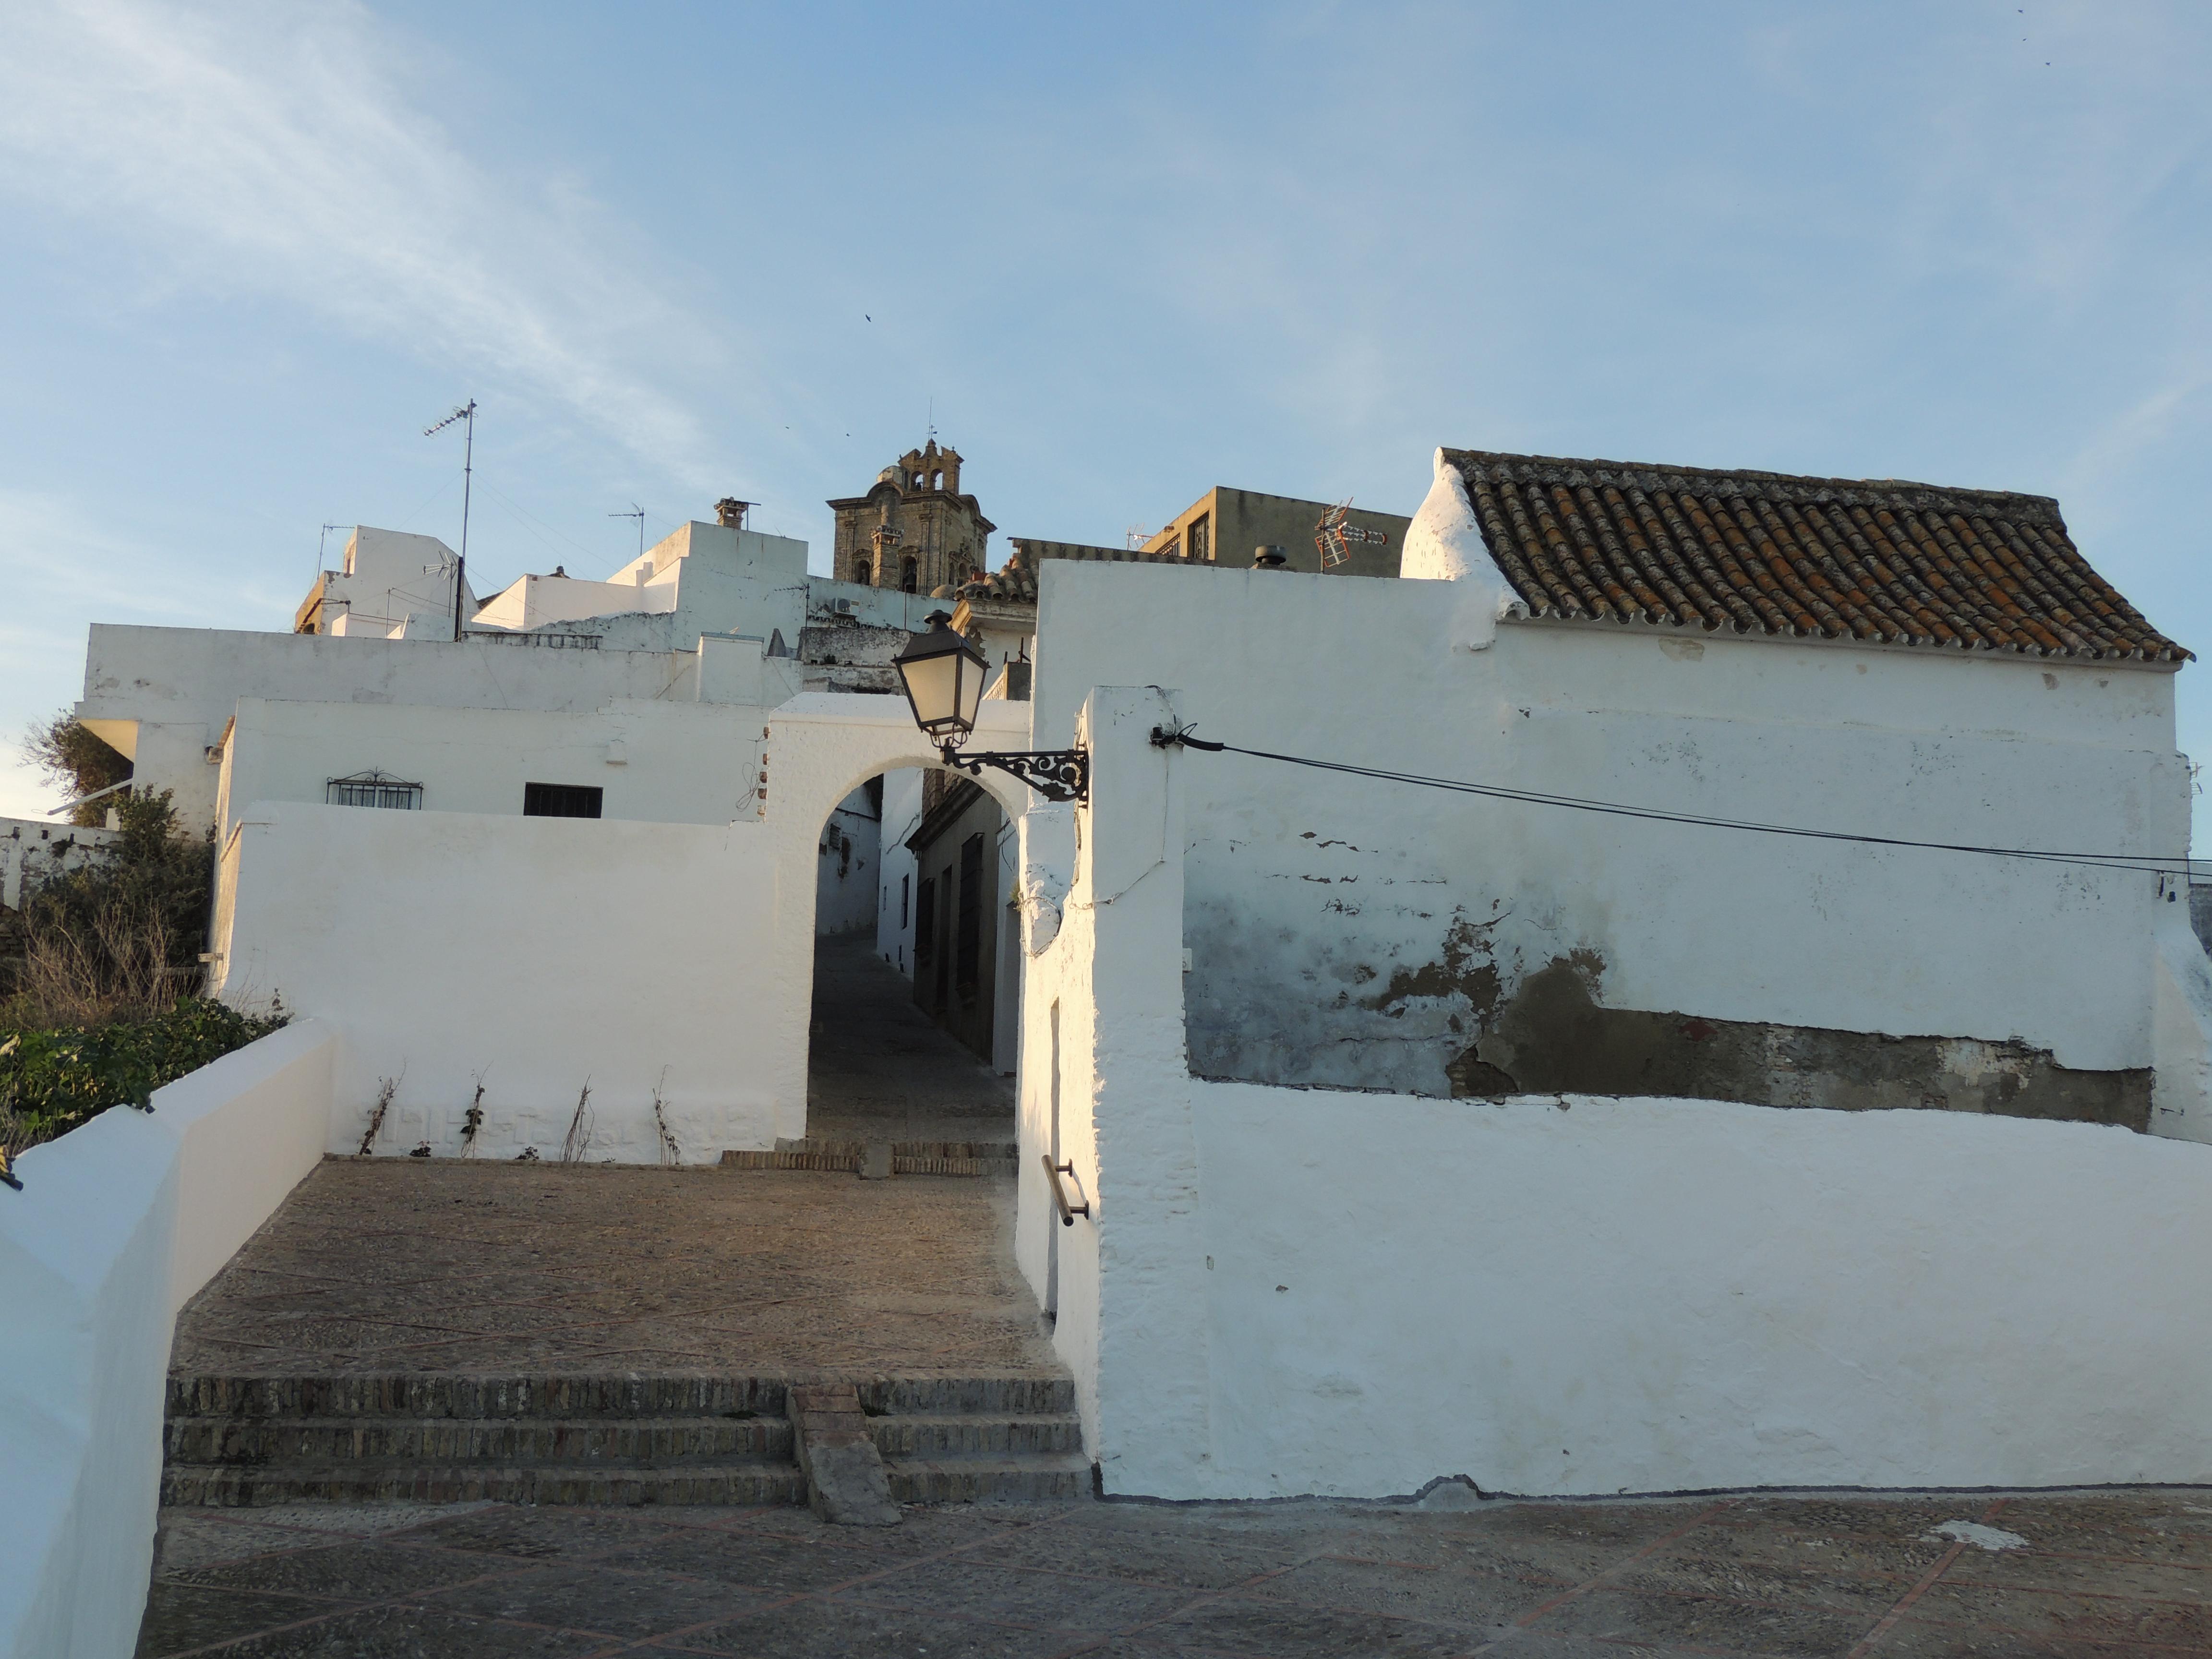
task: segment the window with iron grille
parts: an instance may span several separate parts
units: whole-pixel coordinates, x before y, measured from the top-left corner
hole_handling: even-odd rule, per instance
[[[374,769],[347,776],[326,781],[326,804],[352,806],[405,810],[421,810],[424,786],[418,782],[404,781]]]
[[[1210,538],[1210,516],[1202,514],[1190,523],[1188,534],[1188,556],[1194,560],[1210,560],[1212,556]]]
[[[984,836],[979,832],[963,842],[960,853],[957,923],[956,977],[958,993],[963,1001],[974,1001],[979,991],[982,908],[982,868]]]
[[[603,788],[597,786],[579,786],[536,782],[526,782],[523,815],[599,818],[602,813]]]

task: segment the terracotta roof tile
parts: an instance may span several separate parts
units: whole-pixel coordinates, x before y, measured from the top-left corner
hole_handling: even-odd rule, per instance
[[[1587,622],[1662,622],[1744,632],[2100,659],[2180,662],[2193,655],[2160,633],[2081,557],[2052,498],[1887,480],[1858,481],[1449,450],[1492,557],[1532,616]]]

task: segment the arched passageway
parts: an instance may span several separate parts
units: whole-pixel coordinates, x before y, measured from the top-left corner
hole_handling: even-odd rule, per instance
[[[809,1030],[806,1139],[810,1149],[836,1156],[874,1146],[917,1173],[936,1160],[1010,1159],[1015,1138],[1014,1072],[1019,989],[1019,953],[1006,947],[1019,930],[1012,908],[1012,825],[995,798],[961,775],[934,768],[901,768],[872,777],[830,811],[817,840],[813,980]]]

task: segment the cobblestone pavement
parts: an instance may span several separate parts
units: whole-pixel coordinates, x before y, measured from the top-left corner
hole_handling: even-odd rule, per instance
[[[331,1159],[318,1169],[179,1319],[172,1369],[185,1372],[307,1375],[414,1370],[501,1372],[717,1370],[763,1375],[1060,1373],[1011,1256],[1013,1182],[1005,1178],[908,1176],[863,1182],[846,1175],[438,1159]],[[1012,1139],[1012,1088],[914,1007],[906,982],[861,939],[824,940],[817,952],[809,1131],[873,1139]]]
[[[1444,1513],[1311,1501],[1247,1506],[1087,1504],[1034,1508],[910,1510],[895,1530],[830,1529],[799,1510],[330,1508],[167,1512],[141,1655],[219,1654],[239,1659],[691,1653],[975,1659],[1057,1655],[1428,1656],[1488,1653],[1509,1659],[1646,1656],[2030,1656],[2113,1659],[2212,1651],[2212,1492],[2170,1491],[2066,1496],[1906,1498],[1764,1497],[1604,1503],[1492,1504]]]
[[[911,1176],[865,1182],[846,1175],[391,1159],[326,1161],[180,1316],[171,1363],[176,1372],[301,1376],[408,1371],[507,1373],[719,1370],[758,1376],[1063,1374],[1042,1331],[1034,1300],[1011,1262],[1012,1180]]]
[[[808,1133],[811,1138],[907,1140],[1012,1140],[1016,1131],[1013,1079],[1000,1076],[930,1019],[912,1000],[911,983],[874,954],[872,935],[820,939],[817,945],[810,1050]]]

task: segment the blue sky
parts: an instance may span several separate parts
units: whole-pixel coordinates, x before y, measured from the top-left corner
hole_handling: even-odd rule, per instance
[[[827,548],[826,497],[855,492],[934,422],[1004,533],[1116,543],[1219,483],[1411,511],[1437,444],[1944,483],[2054,493],[2091,559],[2170,635],[2212,650],[2203,564],[2212,382],[2212,9],[2199,3],[1632,4],[611,7],[15,0],[0,31],[0,736],[75,699],[92,619],[282,629],[308,586],[324,522],[459,534],[459,443],[420,429],[470,394],[482,402],[471,567],[480,592],[556,563],[594,575],[635,553],[634,500],[654,537],[728,493],[760,500],[759,523]],[[2180,677],[2183,748],[2212,755],[2212,667]],[[40,811],[56,799],[0,755],[0,813]]]

